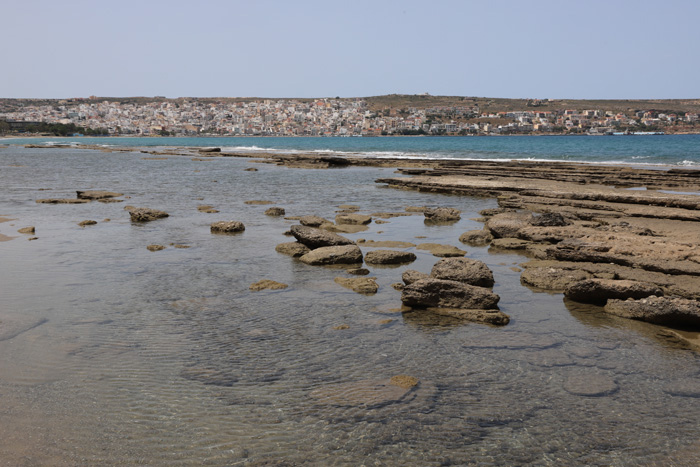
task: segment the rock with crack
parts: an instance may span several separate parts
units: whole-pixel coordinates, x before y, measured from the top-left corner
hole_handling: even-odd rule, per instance
[[[653,296],[645,297],[647,298],[623,300],[616,299],[608,300],[603,311],[618,316],[657,324],[688,328],[700,331],[700,302],[693,300]]]
[[[429,278],[431,279],[422,279],[407,285],[403,290],[401,299],[404,305],[416,308],[423,308],[434,307],[491,310],[496,309],[500,297],[487,288],[479,287],[456,281]]]
[[[581,281],[575,282],[566,287],[564,293],[566,297],[577,302],[597,304],[604,304],[610,299],[618,299],[625,300],[629,298],[635,299],[639,299],[651,296],[662,296],[663,292],[658,286],[654,284],[630,280],[596,279],[587,279]]]

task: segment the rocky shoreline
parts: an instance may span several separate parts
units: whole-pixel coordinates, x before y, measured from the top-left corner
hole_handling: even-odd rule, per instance
[[[700,170],[677,168],[656,169],[557,162],[445,160],[376,158],[311,154],[231,153],[215,148],[173,148],[157,149],[111,148],[84,146],[106,152],[131,152],[138,150],[151,156],[187,156],[202,160],[213,157],[238,157],[295,168],[340,168],[352,166],[394,167],[400,176],[375,181],[390,188],[424,192],[496,198],[500,208],[481,211],[484,229],[464,233],[459,240],[466,244],[516,252],[528,258],[522,265],[521,282],[534,290],[561,293],[569,300],[598,305],[607,313],[666,326],[665,336],[691,348],[700,349],[700,177]],[[496,310],[497,301],[483,284],[471,284],[467,281],[447,279],[434,275],[404,281],[402,302],[406,305],[442,311],[493,324],[506,325],[509,318]],[[278,251],[291,249],[289,254],[308,264],[334,264],[361,265],[364,257],[355,243],[331,233],[361,231],[368,219],[353,219],[350,212],[334,223],[322,219],[314,225],[313,219],[305,219],[291,231],[298,243],[279,245]],[[439,213],[449,222],[456,213]],[[427,222],[433,214],[423,211]],[[489,304],[479,297],[489,297]],[[464,256],[447,253],[441,256]]]

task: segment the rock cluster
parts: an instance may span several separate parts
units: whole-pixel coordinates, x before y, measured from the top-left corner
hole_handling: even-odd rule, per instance
[[[445,258],[437,262],[429,276],[417,271],[407,270],[402,277],[404,284],[401,299],[404,305],[416,309],[427,309],[432,312],[474,321],[498,325],[506,325],[509,321],[509,317],[498,309],[497,304],[501,298],[490,290],[494,283],[493,274],[483,262],[465,258]]]

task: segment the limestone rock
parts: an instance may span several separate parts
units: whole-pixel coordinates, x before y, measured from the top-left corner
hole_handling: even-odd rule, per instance
[[[563,292],[570,284],[592,278],[591,274],[583,270],[570,270],[558,268],[546,267],[535,267],[529,268],[522,272],[521,277],[521,283],[542,289],[560,292]]]
[[[252,291],[260,291],[265,289],[276,290],[280,290],[285,289],[289,286],[286,284],[267,279],[263,279],[250,285],[249,289]]]
[[[371,216],[352,213],[343,213],[337,215],[335,219],[336,224],[362,225],[370,224],[372,220]]]
[[[270,207],[272,208],[268,208],[265,212],[265,215],[277,217],[280,216],[284,216],[286,213],[285,209],[280,207]]]
[[[36,200],[36,203],[43,204],[82,204],[91,202],[87,199],[69,199],[52,198],[48,199],[40,199]]]
[[[403,264],[412,262],[416,260],[416,255],[411,252],[388,250],[375,250],[368,252],[365,256],[365,262],[368,264]]]
[[[509,212],[504,212],[493,216],[488,219],[485,226],[495,238],[517,238],[519,230],[524,227],[530,225],[529,222],[531,215],[527,213]]]
[[[453,246],[433,243],[422,243],[417,245],[416,249],[430,251],[430,253],[437,257],[460,257],[465,255],[467,251],[465,251]]]
[[[476,230],[468,231],[464,233],[459,237],[459,241],[463,243],[467,244],[471,246],[484,246],[489,244],[493,239],[492,235],[489,231],[481,229],[483,230]]]
[[[153,252],[158,251],[164,250],[166,247],[162,245],[152,244],[153,245],[148,245],[147,248],[148,250]]]
[[[353,275],[363,276],[367,275],[371,272],[367,269],[365,268],[351,268],[346,270],[346,273]]]
[[[210,213],[217,213],[220,212],[213,207],[214,206],[207,205],[199,205],[197,208],[199,212]]]
[[[123,194],[114,192],[102,191],[77,191],[77,198],[79,199],[94,200],[98,200],[111,198],[123,196]]]
[[[493,287],[494,283],[493,273],[483,261],[460,257],[458,258],[445,258],[438,261],[433,267],[430,275],[434,278],[461,282],[472,285],[482,287]]]
[[[514,238],[497,238],[492,241],[491,245],[494,249],[513,250],[525,250],[532,242],[520,239]]]
[[[629,298],[638,299],[648,297],[652,295],[661,296],[664,294],[659,287],[654,284],[628,280],[594,279],[588,279],[570,284],[564,291],[565,296],[572,300],[584,303],[604,304],[608,299],[620,299],[625,300]]]
[[[273,202],[268,200],[248,200],[243,202],[245,203],[243,204],[252,205],[266,205],[273,204]]]
[[[168,217],[169,217],[169,214],[165,212],[153,209],[147,208],[137,208],[128,206],[124,208],[129,212],[131,217],[131,221],[138,222],[146,222]]]
[[[408,285],[413,283],[419,280],[426,279],[430,279],[430,275],[414,270],[406,270],[402,275],[402,279],[404,284]]]
[[[26,227],[18,229],[18,233],[25,234],[35,234],[35,227],[33,226],[28,226],[30,227]]]
[[[475,309],[496,309],[500,297],[486,288],[473,286],[461,282],[437,279],[422,279],[407,285],[403,290],[401,300],[407,306],[421,308],[435,307],[448,308]]]
[[[530,225],[541,227],[545,227],[564,226],[572,224],[564,218],[560,213],[552,212],[537,215],[533,214],[529,220]]]
[[[376,277],[366,278],[368,277],[349,278],[337,277],[333,280],[338,284],[361,294],[375,294],[378,290],[378,286],[376,282]]]
[[[356,241],[364,247],[381,248],[408,248],[417,247],[414,243],[399,241],[386,241],[364,240],[360,240]]]
[[[318,227],[324,224],[332,223],[324,218],[318,216],[312,215],[307,215],[299,218],[299,221],[301,225],[309,227]]]
[[[237,221],[220,221],[211,224],[210,229],[211,233],[222,233],[227,234],[243,232],[245,229],[244,223]]]
[[[461,212],[459,210],[452,208],[443,208],[439,207],[437,208],[426,208],[423,212],[426,220],[436,222],[447,222],[456,221],[460,220],[461,216]]]
[[[346,245],[354,245],[353,241],[339,235],[316,228],[299,225],[295,225],[290,228],[290,230],[293,236],[301,243],[312,249],[324,247]]]
[[[692,328],[700,330],[700,302],[693,300],[653,296],[634,300],[609,300],[604,308],[605,312],[618,316],[657,324]]]
[[[308,247],[298,242],[285,242],[277,245],[275,249],[277,252],[288,255],[294,257],[298,257],[302,256],[311,251]]]
[[[430,307],[426,310],[437,315],[450,317],[468,321],[499,326],[504,326],[508,324],[510,320],[508,315],[499,310],[464,309],[464,308]]]
[[[96,225],[97,223],[97,221],[91,220],[83,220],[85,221],[81,221],[78,225],[82,227],[90,225]]]
[[[299,258],[303,262],[307,264],[314,265],[352,264],[362,263],[363,257],[360,248],[353,244],[353,245],[330,246],[317,248]]]

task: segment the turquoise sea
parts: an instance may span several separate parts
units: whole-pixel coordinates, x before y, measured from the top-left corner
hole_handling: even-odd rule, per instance
[[[528,160],[551,160],[644,165],[700,166],[700,135],[639,135],[635,136],[515,136],[493,137],[307,137],[292,138],[272,137],[192,137],[144,138],[140,137],[78,138],[54,138],[22,139],[7,141],[15,144],[55,142],[66,143],[99,144],[119,146],[219,146],[225,150],[243,152],[276,151],[285,153],[294,152],[313,152],[361,155],[380,157],[404,157],[505,160],[521,159]]]
[[[464,157],[699,165],[699,136],[623,137],[351,138],[77,138],[59,141],[134,146],[134,151],[107,152],[81,148],[26,148],[21,140],[0,141],[0,465],[45,465],[388,466],[697,465],[700,461],[700,355],[662,339],[659,326],[607,315],[599,307],[571,302],[559,294],[529,288],[520,283],[521,264],[530,259],[516,252],[464,245],[457,240],[463,232],[482,228],[479,211],[498,206],[495,199],[390,189],[374,180],[396,176],[395,168],[351,167],[334,170],[291,168],[238,157],[200,157],[144,154],[138,146],[217,146],[235,150],[320,151],[395,156]],[[350,239],[410,241],[400,249],[416,254],[413,264],[393,266],[364,265],[380,286],[377,294],[361,295],[337,284],[335,277],[352,277],[342,269],[306,265],[275,250],[296,220],[264,214],[270,206],[284,207],[287,216],[316,215],[332,220],[348,203],[373,218],[366,231],[345,235]],[[438,259],[418,244],[437,243],[463,248],[468,258],[481,260],[493,271],[500,309],[512,319],[506,327],[492,327],[421,312],[401,313],[401,293],[393,287],[408,268],[428,273]],[[460,209],[463,218],[450,226],[426,224],[422,215],[407,215],[407,206],[442,206]],[[119,203],[41,204],[41,198],[75,198],[77,189],[122,192]],[[164,210],[170,217],[147,223],[132,223],[124,205]],[[246,231],[235,235],[211,235],[210,224],[224,219],[244,222]],[[398,391],[388,379],[405,374],[421,381],[412,391]],[[285,283],[286,289],[254,292],[248,287],[263,278]],[[35,234],[21,234],[17,230],[34,225]],[[216,214],[199,211],[202,204],[215,208]],[[368,242],[358,242],[364,254],[372,250]],[[167,248],[149,252],[152,243]],[[386,212],[404,215],[381,218]]]

